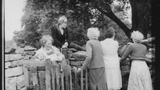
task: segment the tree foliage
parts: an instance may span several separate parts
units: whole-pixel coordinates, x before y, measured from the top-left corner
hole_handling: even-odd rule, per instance
[[[130,33],[134,30],[139,29],[138,27],[139,27],[136,21],[132,17],[132,25],[125,21],[123,17],[124,15],[123,11],[126,0],[118,0],[123,4],[114,6],[112,4],[113,0],[27,0],[26,5],[24,9],[24,14],[21,21],[22,21],[22,27],[24,27],[23,30],[15,32],[14,40],[19,44],[30,45],[34,47],[39,48],[40,47],[39,40],[43,34],[50,34],[50,28],[56,25],[58,17],[61,15],[66,15],[68,19],[68,24],[69,34],[71,41],[80,45],[84,45],[86,43],[87,39],[86,34],[86,30],[90,27],[97,27],[101,29],[102,35],[99,40],[103,40],[104,38],[103,34],[104,34],[108,27],[113,27],[117,30],[117,34],[116,39],[120,42],[122,42],[127,39],[127,36],[130,37]],[[145,16],[145,20],[149,20],[147,16]],[[130,0],[130,2],[137,2],[134,0]],[[135,3],[130,3],[133,4],[132,7],[133,7]],[[149,8],[144,9],[148,11]],[[148,31],[143,29],[142,29],[142,31]],[[143,7],[147,7],[149,6],[145,6]],[[136,12],[137,14],[140,12]],[[132,14],[135,15],[134,13]],[[144,24],[147,25],[149,24]]]

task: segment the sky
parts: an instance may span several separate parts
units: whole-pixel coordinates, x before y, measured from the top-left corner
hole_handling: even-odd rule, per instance
[[[15,31],[21,30],[21,21],[20,21],[23,14],[23,11],[22,11],[25,5],[25,1],[27,0],[4,0],[5,2],[5,40],[11,40],[14,34],[13,33],[15,30],[17,30]]]

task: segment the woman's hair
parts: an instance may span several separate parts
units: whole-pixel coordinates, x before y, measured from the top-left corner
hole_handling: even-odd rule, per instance
[[[64,16],[60,16],[58,20],[58,26],[63,23],[66,22],[67,22],[67,20],[66,16],[62,15]]]
[[[131,34],[132,41],[133,39],[134,41],[139,43],[140,42],[142,41],[144,37],[142,33],[138,31],[133,31]]]
[[[112,27],[110,27],[105,34],[105,37],[108,38],[112,38],[115,34],[115,29]]]
[[[99,35],[100,37],[100,32],[98,28],[91,27],[93,28],[89,28],[87,32],[87,37],[90,39],[98,39]]]
[[[45,45],[47,41],[49,41],[53,42],[53,38],[49,35],[43,35],[41,39],[40,40],[42,46],[44,47],[44,45]]]

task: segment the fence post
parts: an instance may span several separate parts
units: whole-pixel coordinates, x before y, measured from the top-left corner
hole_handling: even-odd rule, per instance
[[[30,70],[30,74],[29,78],[31,79],[30,82],[32,82],[34,90],[39,90],[38,78],[37,75],[38,77],[37,72],[37,67],[33,66],[29,67]]]
[[[61,71],[59,70],[63,68],[60,68],[59,64],[56,63],[56,64],[49,60],[44,61],[46,62],[34,62],[36,64],[33,64],[33,62],[28,62],[24,62],[23,68],[24,72],[26,87],[29,87],[30,81],[33,81],[30,83],[33,83],[33,86],[39,84],[39,88],[35,89],[45,90],[64,90],[68,89],[69,90],[73,90],[73,86],[75,89],[82,90],[88,90],[88,71],[86,70],[82,70],[80,74],[80,84],[81,86],[79,87],[78,79],[79,75],[78,76],[76,71],[75,70],[72,74],[72,70],[71,67],[68,66],[69,69],[66,68],[68,67],[64,67],[66,71],[67,72]],[[37,67],[43,67],[41,71],[37,71],[37,70],[41,70]],[[71,80],[74,78],[75,76],[75,80]],[[67,84],[68,88],[65,88]],[[29,73],[29,69],[31,67],[30,71]],[[67,73],[67,74],[64,73],[68,72]],[[45,66],[45,71],[44,69]],[[30,76],[31,74],[31,78]],[[40,77],[37,77],[38,76]]]
[[[39,71],[38,74],[39,74],[39,78],[40,90],[46,90],[45,87],[45,71]]]
[[[81,70],[81,90],[83,90],[83,70]]]
[[[28,77],[29,73],[28,75],[28,70],[26,65],[24,65],[23,68],[25,80],[25,84],[26,88],[29,88],[29,75]]]
[[[60,75],[57,67],[56,69],[56,90],[60,90],[59,79],[59,75]]]
[[[57,66],[52,63],[51,72],[52,84],[51,83],[52,87],[52,90],[56,90],[55,85],[55,80],[56,70]]]
[[[63,71],[60,73],[61,77],[61,90],[64,90],[64,75]]]
[[[73,85],[72,84],[72,75],[70,74],[72,74],[70,70],[69,74],[70,80],[69,79],[70,83],[70,90],[74,90],[72,88]]]
[[[85,82],[86,86],[85,84],[86,90],[88,90],[88,70],[86,68],[85,80],[86,84]]]
[[[45,62],[45,68],[46,66],[45,70],[46,68],[45,77],[46,80],[45,81],[46,86],[46,90],[51,90],[51,83],[50,70],[51,66],[50,68],[51,61],[47,60]]]

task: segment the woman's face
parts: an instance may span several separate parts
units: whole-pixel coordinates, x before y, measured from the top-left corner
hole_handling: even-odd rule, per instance
[[[64,22],[60,24],[61,29],[62,28],[66,28],[67,26],[67,21],[64,21]]]
[[[44,48],[49,49],[50,49],[52,45],[52,41],[50,40],[48,40],[45,44]]]

